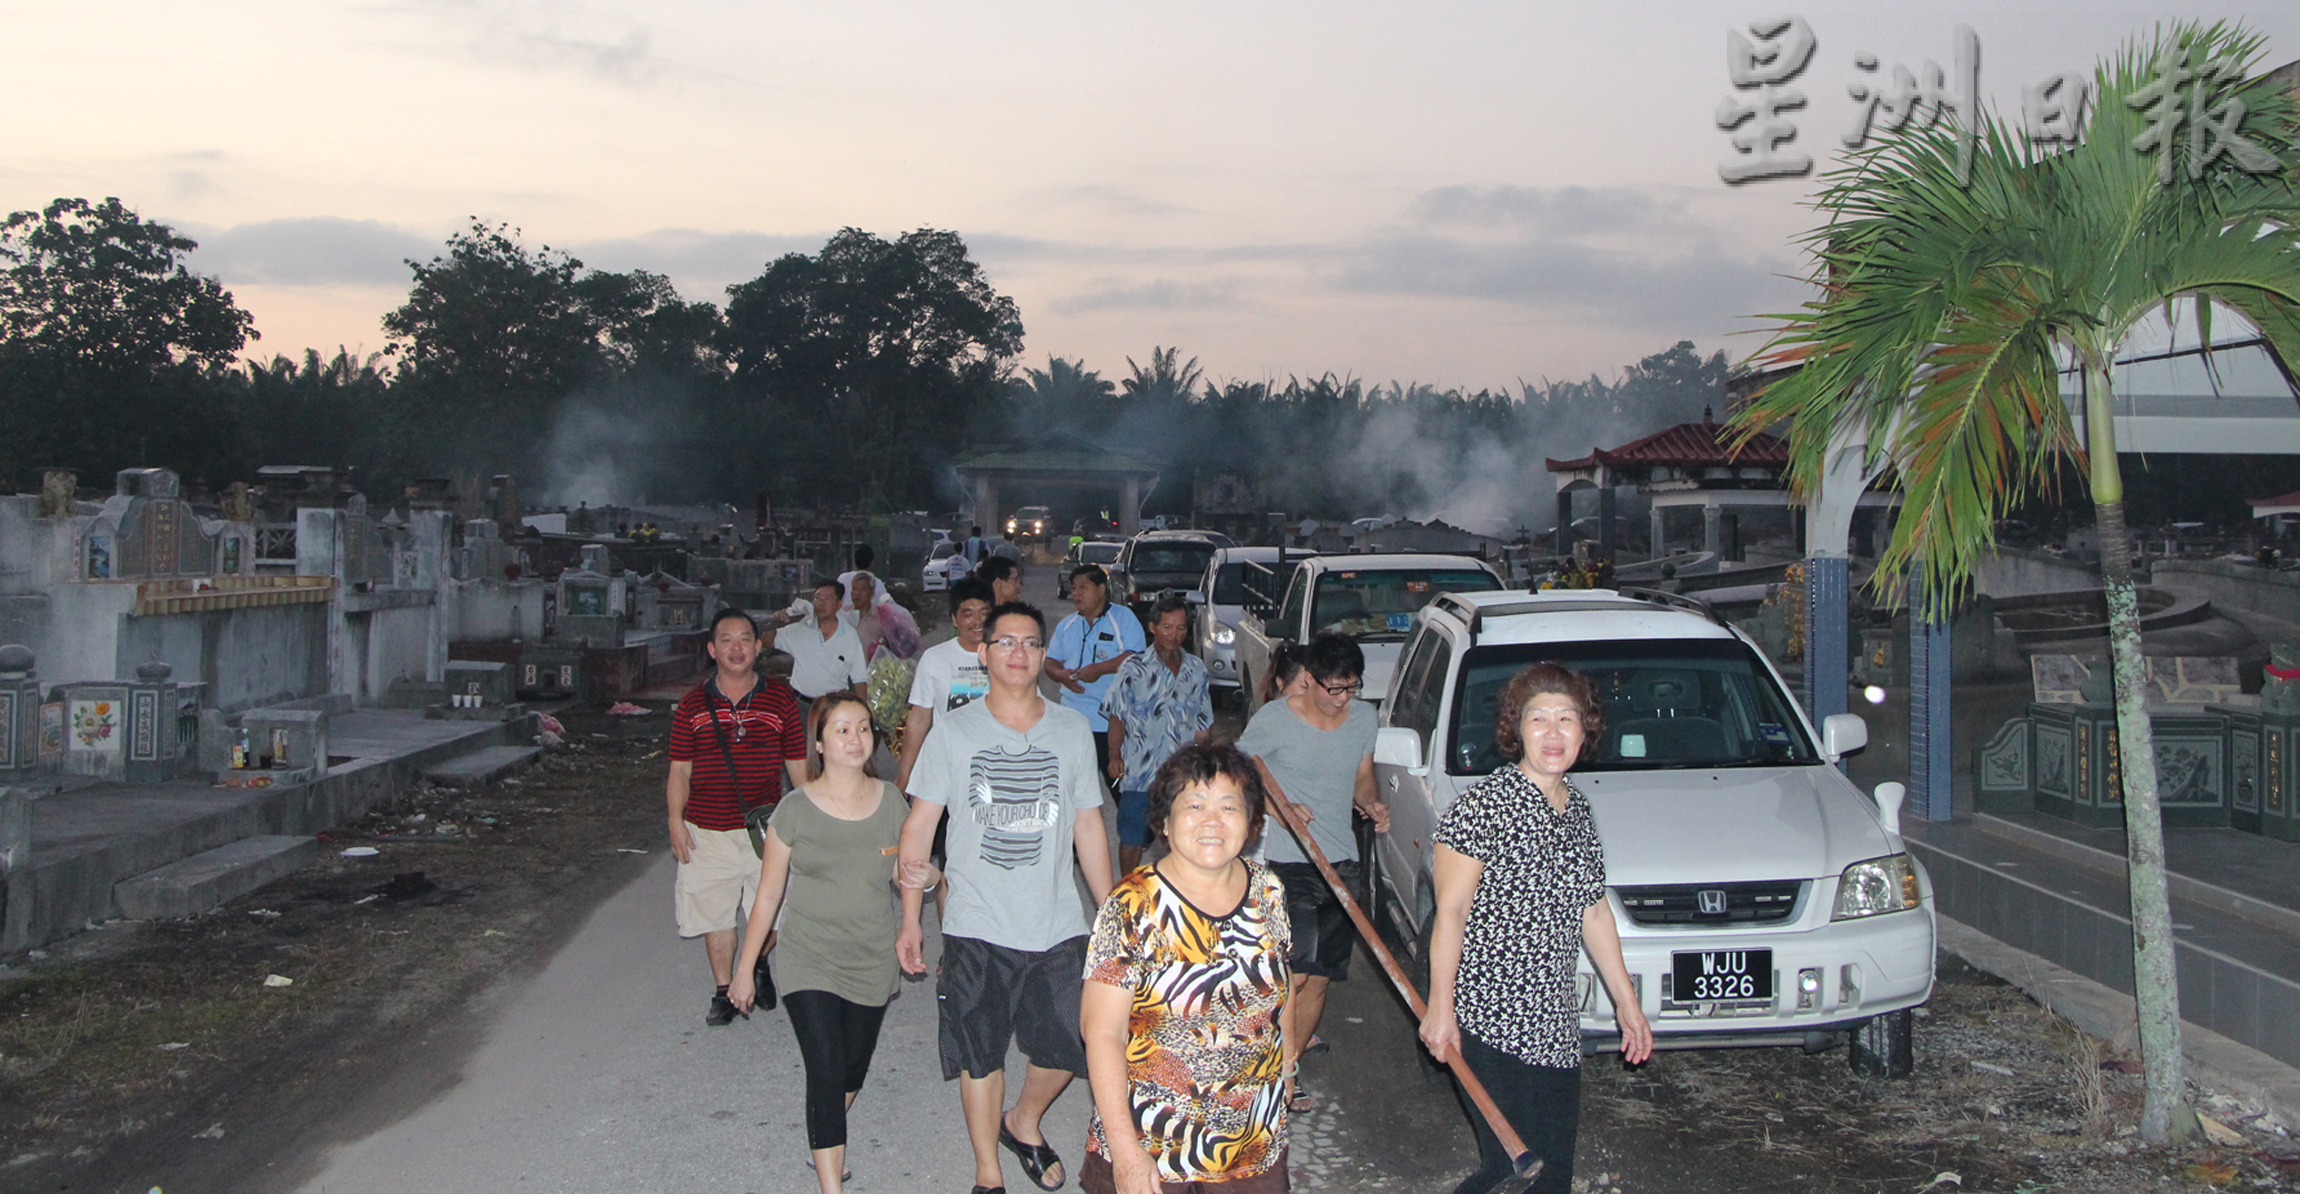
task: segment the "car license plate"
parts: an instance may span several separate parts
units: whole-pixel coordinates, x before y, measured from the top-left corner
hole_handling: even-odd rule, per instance
[[[1672,1001],[1678,1003],[1755,1000],[1771,999],[1773,992],[1773,971],[1771,949],[1749,949],[1673,953]]]

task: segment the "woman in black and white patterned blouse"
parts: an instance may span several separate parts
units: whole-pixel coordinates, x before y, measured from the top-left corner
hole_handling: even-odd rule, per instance
[[[1616,1010],[1623,1058],[1640,1063],[1649,1056],[1653,1038],[1626,971],[1615,921],[1605,900],[1604,858],[1589,804],[1565,775],[1602,732],[1602,709],[1589,678],[1553,662],[1520,669],[1502,691],[1495,744],[1518,760],[1469,789],[1444,815],[1435,836],[1436,913],[1431,948],[1431,988],[1420,1037],[1441,1060],[1458,1051],[1543,1167],[1530,1191],[1569,1192],[1580,1100],[1581,1042],[1575,988],[1576,961],[1585,944]],[[1511,1161],[1481,1118],[1474,1115],[1482,1167],[1457,1187],[1454,1194],[1485,1194],[1511,1175]]]

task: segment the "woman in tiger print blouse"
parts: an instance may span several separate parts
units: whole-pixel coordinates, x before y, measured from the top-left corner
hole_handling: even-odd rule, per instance
[[[1190,746],[1178,751],[1160,770],[1151,787],[1148,823],[1167,838],[1170,853],[1121,879],[1100,910],[1089,947],[1082,1020],[1095,1113],[1080,1183],[1089,1194],[1156,1194],[1162,1183],[1220,1183],[1228,1194],[1282,1194],[1286,1189],[1287,1102],[1295,1049],[1286,1030],[1289,932],[1283,885],[1263,865],[1240,857],[1261,827],[1265,794],[1252,761],[1231,746]]]

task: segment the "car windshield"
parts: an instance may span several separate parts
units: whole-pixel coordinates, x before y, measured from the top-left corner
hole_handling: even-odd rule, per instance
[[[1412,626],[1415,613],[1440,593],[1483,591],[1499,587],[1493,575],[1481,570],[1397,569],[1360,569],[1329,571],[1318,578],[1311,620],[1313,634],[1336,630],[1360,642],[1402,641]]]
[[[1550,659],[1593,677],[1603,701],[1603,730],[1598,744],[1574,770],[1599,772],[1681,768],[1724,768],[1810,764],[1818,758],[1787,697],[1749,647],[1737,640],[1624,640],[1477,647],[1466,656],[1457,685],[1448,762],[1452,774],[1483,776],[1507,762],[1494,744],[1496,710],[1507,681],[1526,664]]]
[[[938,560],[947,558],[958,553],[958,545],[950,542],[941,542],[934,545],[931,558]]]
[[[1245,605],[1252,599],[1246,591],[1247,564],[1241,560],[1223,564],[1217,571],[1211,601],[1216,604],[1227,605]]]
[[[1212,544],[1199,542],[1171,542],[1138,545],[1132,558],[1131,572],[1152,574],[1187,573],[1194,577],[1202,575],[1216,548]]]
[[[1116,561],[1122,548],[1122,544],[1103,542],[1089,542],[1081,545],[1079,552],[1081,561],[1085,563],[1108,565]]]

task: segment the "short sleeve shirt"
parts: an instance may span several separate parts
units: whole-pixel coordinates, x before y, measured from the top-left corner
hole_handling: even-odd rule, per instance
[[[725,831],[742,829],[746,810],[773,804],[782,796],[783,762],[806,758],[805,735],[790,687],[772,678],[760,677],[742,700],[730,703],[720,691],[715,674],[685,696],[673,712],[668,753],[671,761],[691,763],[689,796],[682,816],[699,828]]]
[[[982,698],[988,692],[988,674],[977,653],[965,649],[957,638],[952,638],[929,648],[920,655],[908,697],[908,704],[927,709],[938,717]]]
[[[1519,767],[1509,764],[1469,789],[1443,815],[1433,839],[1483,864],[1470,909],[1456,983],[1455,1013],[1462,1030],[1531,1065],[1576,1069],[1582,1057],[1575,983],[1585,910],[1605,896],[1605,859],[1588,800],[1568,781],[1568,808],[1560,814]]]
[[[992,717],[987,701],[978,701],[936,718],[910,776],[909,795],[945,807],[949,816],[944,867],[948,896],[943,931],[1024,952],[1040,952],[1087,932],[1085,913],[1072,876],[1073,832],[1080,811],[1100,808],[1103,800],[1091,735],[1079,713],[1045,701],[1040,719],[1028,731],[1018,731]]]
[[[1131,610],[1113,603],[1092,621],[1075,612],[1058,623],[1047,646],[1048,658],[1074,670],[1114,659],[1125,651],[1142,652],[1148,647],[1143,628]],[[1060,687],[1062,703],[1086,716],[1094,732],[1107,731],[1107,721],[1100,706],[1116,678],[1114,673],[1083,684],[1084,693],[1071,691],[1067,686]]]
[[[1105,719],[1115,717],[1126,727],[1120,750],[1126,771],[1122,785],[1126,791],[1146,791],[1160,766],[1213,722],[1207,668],[1196,656],[1183,651],[1178,669],[1171,669],[1152,651],[1143,651],[1121,666],[1099,708]]]
[[[803,696],[811,700],[867,680],[868,670],[862,643],[851,621],[842,618],[833,634],[826,640],[811,615],[806,620],[781,628],[775,635],[775,647],[793,657],[791,685]]]
[[[1131,996],[1127,1073],[1134,1131],[1152,1157],[1161,1182],[1218,1182],[1264,1174],[1283,1153],[1287,1138],[1279,1017],[1288,987],[1289,929],[1283,884],[1265,867],[1248,860],[1245,896],[1231,913],[1217,918],[1195,907],[1151,866],[1138,868],[1115,887],[1098,914],[1088,951],[1086,979],[1127,990]],[[1108,1157],[1104,1125],[1097,1112],[1090,1128],[1089,1149]]]
[[[1262,759],[1290,802],[1307,806],[1313,816],[1310,835],[1330,862],[1357,860],[1357,842],[1351,819],[1359,770],[1372,753],[1378,725],[1372,705],[1352,700],[1342,726],[1330,731],[1311,726],[1294,713],[1287,700],[1275,700],[1258,710],[1236,744],[1240,751]],[[1266,856],[1273,862],[1307,863],[1310,859],[1274,816],[1263,838]]]
[[[791,849],[790,868],[773,957],[781,990],[822,990],[863,1006],[882,1006],[891,999],[900,982],[894,944],[900,926],[887,848],[898,845],[909,808],[893,784],[883,784],[880,802],[872,815],[856,822],[829,815],[800,789],[779,804],[769,824],[778,838]]]

